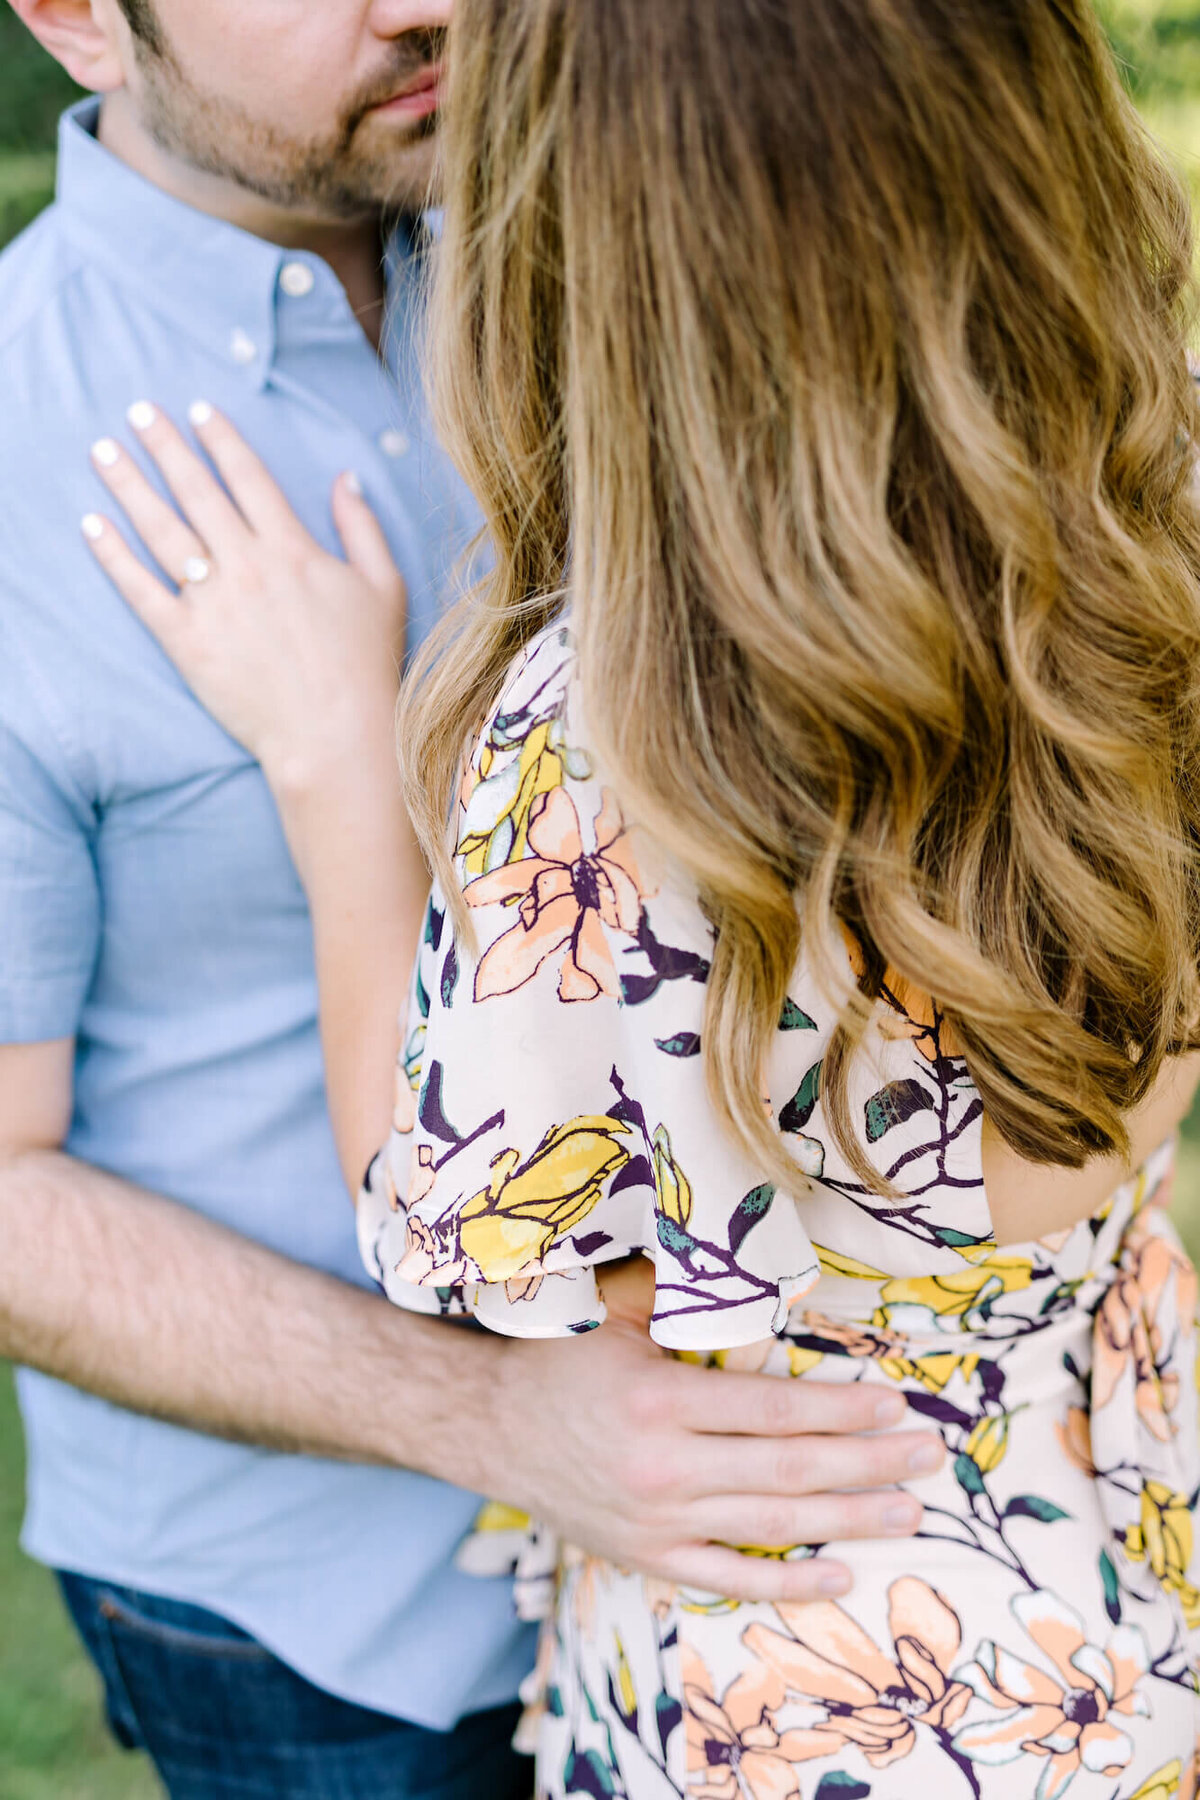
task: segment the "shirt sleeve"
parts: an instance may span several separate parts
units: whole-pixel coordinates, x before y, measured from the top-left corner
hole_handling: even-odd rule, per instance
[[[100,927],[100,900],[89,832],[80,801],[8,719],[0,718],[0,1042],[33,1042],[74,1036],[97,956]]]
[[[514,675],[466,770],[459,807],[455,870],[476,942],[468,948],[441,893],[434,891],[414,980],[392,1138],[370,1170],[359,1210],[364,1255],[392,1299],[428,1311],[469,1307],[485,1325],[516,1336],[553,1336],[589,1330],[604,1318],[595,1265],[640,1251],[656,1263],[656,1302],[651,1335],[669,1348],[728,1347],[765,1338],[819,1271],[792,1196],[775,1194],[716,1118],[705,1089],[699,1046],[712,936],[694,895],[649,868],[646,850],[627,827],[616,795],[575,732],[570,648],[562,631],[540,639]]]

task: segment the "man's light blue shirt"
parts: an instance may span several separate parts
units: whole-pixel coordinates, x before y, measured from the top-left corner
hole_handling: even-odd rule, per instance
[[[266,460],[310,530],[333,549],[329,491],[339,469],[359,472],[409,586],[412,639],[428,630],[476,522],[471,501],[431,436],[412,348],[419,269],[407,240],[390,256],[389,370],[372,351],[336,278],[320,258],[280,249],[178,203],[113,158],[94,140],[94,101],[63,120],[58,202],[0,257],[0,1043],[76,1037],[76,1108],[66,1148],[73,1156],[175,1199],[281,1252],[357,1284],[364,1281],[325,1109],[309,916],[261,771],[192,698],[162,653],[93,565],[78,533],[79,516],[108,503],[88,463],[92,440],[118,434],[131,401],[152,398],[179,419],[198,397],[222,407]],[[509,1584],[459,1575],[450,1561],[478,1500],[419,1476],[269,1453],[225,1443],[135,1415],[28,1371],[19,1380],[30,1454],[25,1548],[43,1562],[204,1605],[239,1623],[309,1678],[337,1695],[434,1727],[511,1698],[532,1657],[529,1634],[514,1623]],[[221,1294],[206,1296],[219,1359]]]

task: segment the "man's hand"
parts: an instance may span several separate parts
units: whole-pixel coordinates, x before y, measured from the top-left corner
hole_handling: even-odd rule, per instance
[[[502,1339],[477,1346],[494,1359],[487,1407],[473,1433],[472,1482],[554,1526],[568,1542],[620,1565],[737,1599],[805,1601],[847,1591],[852,1581],[846,1565],[825,1558],[790,1561],[739,1554],[733,1545],[770,1547],[913,1535],[922,1520],[921,1504],[892,1485],[933,1472],[945,1457],[941,1439],[926,1430],[870,1435],[900,1424],[908,1413],[902,1398],[872,1383],[832,1384],[702,1368],[669,1358],[646,1336],[646,1312],[628,1287],[648,1279],[648,1263],[613,1278],[603,1280],[610,1321],[585,1338],[534,1342]]]

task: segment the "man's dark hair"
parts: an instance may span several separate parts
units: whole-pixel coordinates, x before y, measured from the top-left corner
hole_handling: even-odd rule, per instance
[[[166,42],[162,27],[154,7],[154,0],[119,0],[123,12],[136,39],[153,55],[165,54]]]

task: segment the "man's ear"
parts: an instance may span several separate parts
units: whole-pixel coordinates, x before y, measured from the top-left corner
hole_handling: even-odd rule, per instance
[[[77,84],[93,92],[111,92],[125,84],[121,53],[120,13],[111,0],[25,0],[9,0],[15,12],[46,50],[60,63]]]

